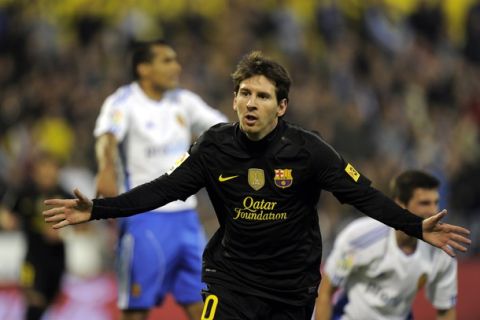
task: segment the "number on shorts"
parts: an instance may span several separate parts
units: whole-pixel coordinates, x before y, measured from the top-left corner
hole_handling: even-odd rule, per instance
[[[214,320],[214,318],[218,302],[218,298],[215,294],[210,294],[205,300],[203,311],[202,313],[201,320]],[[209,308],[208,317],[207,316],[207,311]]]

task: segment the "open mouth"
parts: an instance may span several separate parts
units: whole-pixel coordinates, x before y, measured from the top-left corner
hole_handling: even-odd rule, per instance
[[[254,125],[258,119],[256,116],[249,114],[247,115],[246,115],[244,119],[245,119],[245,123],[248,125]]]

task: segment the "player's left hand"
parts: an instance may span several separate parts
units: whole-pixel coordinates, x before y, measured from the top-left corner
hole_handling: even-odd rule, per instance
[[[439,221],[448,213],[445,209],[433,216],[422,221],[423,237],[424,241],[432,245],[441,249],[451,256],[455,258],[455,252],[453,248],[462,252],[466,252],[468,248],[464,245],[469,245],[472,241],[466,237],[470,234],[469,230],[459,226],[443,223]]]

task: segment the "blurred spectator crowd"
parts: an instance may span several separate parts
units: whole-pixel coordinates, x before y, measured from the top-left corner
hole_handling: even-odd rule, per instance
[[[133,41],[163,37],[176,49],[183,67],[182,85],[197,92],[211,105],[223,111],[233,122],[231,73],[240,57],[252,49],[258,49],[287,65],[293,80],[287,119],[319,133],[383,191],[388,192],[390,179],[405,168],[426,169],[442,180],[442,206],[450,210],[449,220],[471,228],[474,242],[468,255],[480,254],[480,1],[407,1],[409,8],[398,8],[390,1],[244,1],[238,0],[184,1],[113,1],[101,8],[92,1],[11,1],[1,0],[0,12],[0,196],[5,189],[21,185],[28,177],[33,151],[40,149],[54,153],[62,161],[65,172],[69,174],[68,187],[79,181],[78,174],[91,177],[96,171],[92,130],[103,99],[120,85],[130,81],[129,49]],[[353,208],[338,205],[330,196],[324,196],[319,207],[321,226],[327,247],[339,229],[357,214]],[[214,230],[215,219],[206,200],[201,209],[207,230]],[[451,15],[463,9],[456,21]],[[457,21],[455,32],[451,31],[453,22]]]

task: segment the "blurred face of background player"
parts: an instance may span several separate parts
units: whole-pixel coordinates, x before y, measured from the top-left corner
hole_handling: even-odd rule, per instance
[[[32,172],[32,176],[33,180],[37,186],[41,191],[48,191],[54,189],[58,183],[58,179],[60,167],[59,163],[55,159],[50,156],[39,156],[34,163]]]
[[[176,52],[170,47],[166,45],[153,45],[150,49],[152,58],[147,62],[140,63],[137,70],[139,75],[139,81],[141,86],[147,91],[153,91],[160,94],[168,90],[176,88],[179,84],[179,80],[181,71],[181,67],[178,61]]]
[[[35,161],[33,162],[32,175],[33,182],[40,193],[44,193],[45,198],[52,191],[57,187],[60,171],[60,162],[51,155],[41,154],[35,157]],[[38,202],[37,205],[39,205],[38,214],[33,222],[39,232],[43,234],[45,240],[52,242],[57,242],[61,241],[59,230],[55,230],[48,225],[44,223],[41,214],[41,208],[42,202]]]
[[[278,118],[285,114],[287,107],[287,100],[283,99],[279,102],[277,100],[275,83],[263,75],[256,75],[242,81],[239,86],[238,91],[234,93],[233,108],[236,112],[238,117],[241,130],[246,134],[250,140],[257,141],[263,138],[275,128],[278,122]]]
[[[436,214],[439,210],[439,193],[438,189],[415,188],[413,192],[412,196],[408,202],[404,204],[397,200],[397,203],[404,208],[417,215],[423,218],[428,218]]]

